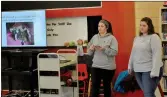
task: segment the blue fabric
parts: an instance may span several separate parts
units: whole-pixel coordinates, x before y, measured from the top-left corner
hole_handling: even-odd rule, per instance
[[[150,76],[150,72],[135,72],[135,76],[138,83],[140,87],[143,91],[144,93],[144,97],[156,97],[155,94],[154,94],[159,83],[159,81],[160,81],[163,74],[163,67],[161,67],[159,75],[159,77],[157,77],[151,78]]]
[[[128,75],[128,70],[124,71],[122,71],[119,75],[116,81],[114,86],[114,90],[118,92],[125,93],[125,90],[123,88],[120,84]]]

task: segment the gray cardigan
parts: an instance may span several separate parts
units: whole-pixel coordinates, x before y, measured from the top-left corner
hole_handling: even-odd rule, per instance
[[[158,35],[154,34],[153,35],[141,36],[136,37],[134,40],[133,46],[129,61],[128,68],[128,69],[132,69],[136,72],[151,72],[151,75],[155,76],[159,76],[160,68],[161,67],[163,66],[162,59],[162,48],[161,41]]]

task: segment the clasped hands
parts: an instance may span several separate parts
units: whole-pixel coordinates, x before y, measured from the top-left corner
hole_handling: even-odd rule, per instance
[[[110,46],[107,46],[109,45],[102,47],[103,46],[99,46],[91,45],[89,49],[92,50],[97,50],[101,51]]]

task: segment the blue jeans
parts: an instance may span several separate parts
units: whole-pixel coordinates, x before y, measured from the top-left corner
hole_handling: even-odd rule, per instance
[[[157,77],[151,78],[150,76],[150,72],[135,72],[135,76],[138,83],[140,87],[144,93],[144,97],[156,97],[155,94],[154,95],[156,89],[163,74],[163,67],[160,68],[160,73],[159,77]]]

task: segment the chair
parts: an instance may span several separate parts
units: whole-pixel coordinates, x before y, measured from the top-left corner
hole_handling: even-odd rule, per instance
[[[65,71],[67,72],[62,72],[60,73],[61,79],[62,82],[63,80],[68,87],[69,85],[70,87],[71,83],[67,81],[70,79],[72,79],[72,72],[70,71]]]
[[[79,90],[83,91],[83,97],[85,96],[86,90],[87,81],[88,77],[87,68],[86,64],[78,64],[78,68],[77,66],[78,70],[78,78],[79,82],[83,82],[83,87],[79,87]]]
[[[161,96],[162,97],[164,97],[164,94],[162,88],[160,84],[158,84],[158,88],[160,92]]]

